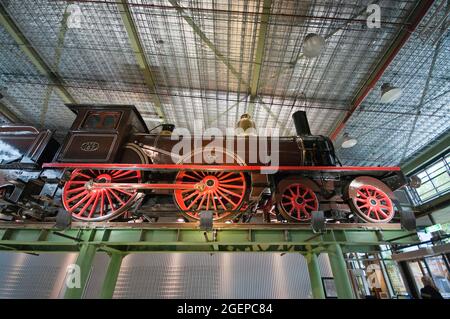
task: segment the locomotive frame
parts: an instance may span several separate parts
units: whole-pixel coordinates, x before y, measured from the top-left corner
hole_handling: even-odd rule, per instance
[[[25,219],[50,220],[65,208],[77,221],[98,222],[114,220],[157,221],[161,215],[182,216],[187,221],[199,221],[201,211],[212,211],[216,222],[248,222],[256,216],[262,216],[264,222],[313,223],[315,217],[331,223],[384,223],[408,217],[395,198],[393,191],[409,182],[398,167],[339,167],[332,142],[325,136],[312,136],[304,111],[293,114],[298,136],[280,138],[280,165],[272,166],[259,162],[247,166],[250,151],[246,149],[243,156],[228,151],[226,144],[212,155],[223,159],[222,164],[186,163],[196,152],[206,152],[208,141],[202,140],[199,147],[191,140],[194,151],[175,161],[170,150],[178,140],[171,135],[171,126],[165,126],[159,134],[151,134],[134,106],[118,105],[67,105],[77,115],[61,147],[52,137],[52,132],[32,130],[29,143],[23,146],[14,138],[28,131],[23,126],[0,128],[0,141],[11,150],[23,154],[18,160],[6,152],[0,165],[0,218],[10,220]],[[237,144],[241,140],[248,141],[249,136],[235,137],[233,143]]]

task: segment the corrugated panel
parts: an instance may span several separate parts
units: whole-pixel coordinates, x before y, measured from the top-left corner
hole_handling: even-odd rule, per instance
[[[320,271],[322,277],[333,277],[333,276],[329,259],[327,253],[323,253],[318,256],[318,259]]]
[[[129,255],[124,259],[114,295],[115,298],[179,298],[183,299],[204,298],[310,298],[310,285],[306,261],[300,254],[289,254],[282,256],[278,254],[224,253],[211,255],[207,254],[178,254],[174,253],[153,255],[135,254]]]
[[[64,282],[67,266],[75,261],[76,254],[42,254],[36,256],[19,253],[0,253],[0,298],[24,298],[28,299],[37,298],[60,298],[64,288]]]

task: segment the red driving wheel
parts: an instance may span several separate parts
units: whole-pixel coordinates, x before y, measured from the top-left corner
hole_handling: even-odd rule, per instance
[[[311,220],[312,212],[318,210],[319,203],[316,195],[312,189],[302,184],[298,183],[294,183],[287,186],[282,192],[280,203],[282,215],[288,219],[288,220],[295,221],[305,222]]]
[[[138,193],[137,190],[128,190],[109,188],[91,189],[90,183],[138,183],[142,182],[141,171],[123,170],[86,170],[77,169],[72,172],[70,179],[65,185],[63,191],[63,204],[66,210],[70,213],[74,219],[82,221],[103,221],[110,220],[126,212],[135,201],[134,201]]]
[[[359,216],[366,220],[366,221],[379,223],[383,222],[387,222],[391,220],[394,216],[394,208],[391,200],[387,194],[382,190],[374,186],[370,185],[361,185],[356,190],[356,195],[351,198],[353,208]]]
[[[191,220],[199,220],[199,211],[209,210],[214,211],[214,221],[222,221],[231,219],[237,214],[236,212],[241,208],[246,192],[246,180],[245,175],[241,172],[220,172],[182,171],[177,174],[176,184],[196,185],[194,188],[178,189],[174,191],[175,200],[184,215]]]

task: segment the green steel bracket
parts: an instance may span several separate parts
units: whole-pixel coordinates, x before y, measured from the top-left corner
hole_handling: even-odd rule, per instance
[[[152,97],[157,115],[162,119],[166,120],[162,104],[157,92],[155,76],[152,72],[144,52],[145,52],[141,42],[139,36],[136,26],[134,22],[132,14],[129,8],[127,0],[117,0],[117,6],[119,11],[122,18],[123,23],[127,32],[130,44],[134,52],[136,59],[141,70],[143,74],[144,79]]]
[[[316,253],[310,253],[305,256],[307,262],[310,280],[312,293],[314,299],[325,299],[324,287],[323,286],[321,278],[320,270]]]
[[[39,225],[34,224],[26,227],[0,225],[0,250],[12,250],[24,252],[69,252],[78,251],[80,244],[91,244],[108,253],[159,252],[217,252],[240,251],[267,252],[305,252],[309,251],[320,252],[321,247],[337,243],[344,245],[345,251],[376,250],[378,245],[410,244],[419,243],[417,234],[392,227],[380,230],[358,228],[330,229],[318,236],[310,228],[301,226],[269,225],[242,225],[230,227],[224,225],[214,229],[215,236],[208,235],[207,240],[203,231],[198,229],[196,225],[188,224],[181,226],[177,224],[165,224],[159,227],[154,225],[140,225],[140,228],[120,225],[113,227],[88,229],[74,225],[72,229],[61,231],[54,230],[49,224]]]
[[[353,289],[352,288],[346,263],[344,258],[342,249],[340,245],[336,243],[329,245],[327,250],[334,279],[337,294],[339,299],[354,299]]]
[[[101,291],[100,298],[103,299],[111,299],[113,296],[115,288],[120,271],[122,261],[125,255],[120,253],[112,253],[110,256],[110,260],[108,268],[106,272]]]
[[[48,78],[52,83],[55,89],[65,103],[76,104],[76,100],[71,95],[65,88],[63,84],[63,81],[58,74],[53,71],[39,54],[33,47],[29,40],[27,39],[9,15],[3,5],[0,2],[0,23],[11,36],[40,73]]]

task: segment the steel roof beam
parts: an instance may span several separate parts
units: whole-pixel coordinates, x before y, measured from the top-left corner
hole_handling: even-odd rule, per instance
[[[161,119],[166,120],[166,116],[165,116],[161,101],[157,92],[157,89],[155,77],[152,72],[144,52],[144,49],[141,43],[136,26],[133,19],[127,0],[117,0],[117,6],[118,8],[128,35],[129,41],[132,48],[139,66],[142,72],[147,86],[150,91],[154,103],[155,109],[157,114]]]
[[[76,104],[77,102],[65,88],[63,83],[64,83],[60,76],[50,68],[44,60],[32,45],[9,15],[1,2],[0,4],[0,23],[11,36],[36,68],[40,73],[48,78],[54,86],[58,94],[65,103]]]
[[[0,114],[1,114],[8,120],[13,123],[17,123],[21,122],[21,119],[12,111],[3,103],[0,100]]]
[[[381,59],[353,100],[350,108],[337,123],[329,136],[334,140],[335,140],[353,114],[355,112],[375,86],[391,63],[395,58],[401,49],[406,43],[419,24],[425,16],[435,0],[423,0],[425,1],[420,1],[409,16],[406,23],[407,27],[402,28],[385,54]]]
[[[230,71],[247,89],[250,93],[252,89],[251,86],[242,76],[225,56],[214,44],[206,35],[190,16],[186,14],[185,9],[180,6],[176,0],[168,0],[171,4],[188,24],[190,25],[193,30],[209,48],[213,51],[216,56]],[[270,109],[264,102],[260,96],[256,95],[255,97],[270,116],[272,117],[281,125],[278,119],[278,116],[273,113]],[[270,13],[270,7],[269,10]]]
[[[254,63],[253,65],[252,76],[250,86],[250,106],[248,111],[249,115],[253,113],[255,98],[256,100],[258,92],[261,70],[264,57],[264,53],[266,44],[266,39],[268,28],[268,24],[271,10],[272,0],[264,0],[263,5],[263,9],[259,27],[259,31]]]

